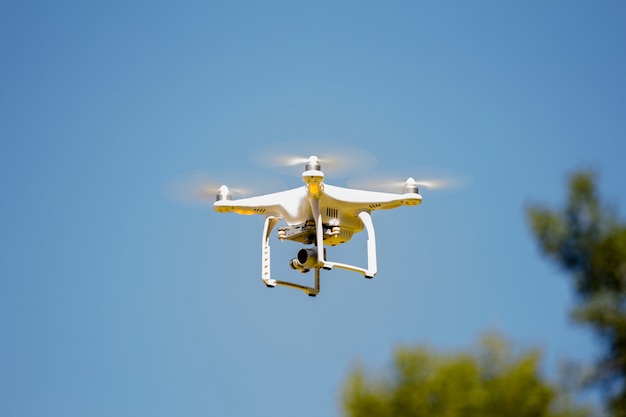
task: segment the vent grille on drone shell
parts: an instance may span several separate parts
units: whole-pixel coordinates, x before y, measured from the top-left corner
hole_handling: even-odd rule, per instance
[[[326,212],[327,216],[333,218],[338,218],[338,209],[334,208],[327,207]]]

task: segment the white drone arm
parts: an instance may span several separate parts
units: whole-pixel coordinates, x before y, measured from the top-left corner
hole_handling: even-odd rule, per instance
[[[351,207],[355,209],[366,210],[392,209],[401,206],[412,206],[419,205],[422,200],[422,196],[416,192],[406,192],[401,194],[369,191],[345,188],[324,184],[324,194],[337,201],[340,201],[342,205]]]
[[[297,188],[285,191],[242,199],[238,199],[234,200],[230,199],[230,194],[227,187],[221,186],[217,201],[213,205],[216,212],[232,212],[245,215],[259,214],[263,214],[267,216],[290,217],[299,216],[301,201],[306,195],[304,187]]]

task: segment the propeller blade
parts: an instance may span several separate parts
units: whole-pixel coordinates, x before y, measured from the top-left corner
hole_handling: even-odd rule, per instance
[[[289,172],[293,173],[292,167],[297,167],[302,171],[311,156],[317,156],[321,166],[321,170],[336,177],[349,175],[359,170],[370,169],[376,165],[376,159],[371,153],[356,147],[332,143],[327,143],[316,141],[295,141],[269,145],[251,154],[251,161],[257,166],[264,168],[289,168]]]
[[[348,186],[354,188],[365,189],[373,191],[394,192],[400,193],[408,182],[413,182],[420,188],[425,188],[429,190],[456,189],[468,186],[471,182],[468,177],[462,176],[458,174],[443,174],[431,176],[427,175],[411,177],[404,177],[396,173],[390,173],[386,172],[378,175],[352,179],[348,182]],[[424,168],[417,170],[407,170],[406,172],[424,172]]]
[[[239,198],[271,192],[284,188],[284,184],[281,180],[265,175],[259,177],[259,173],[251,173],[247,174],[240,172],[231,174],[221,173],[217,175],[211,175],[205,171],[193,171],[178,176],[168,181],[163,185],[162,190],[165,197],[172,201],[188,205],[208,205],[213,203],[221,186],[226,184],[233,198]],[[242,186],[239,184],[249,184]],[[254,185],[250,183],[254,181]]]

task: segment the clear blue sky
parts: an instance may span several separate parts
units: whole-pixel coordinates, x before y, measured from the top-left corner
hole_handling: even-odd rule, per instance
[[[567,173],[584,166],[599,170],[601,191],[625,213],[626,140],[626,4],[620,1],[442,2],[154,2],[4,1],[0,11],[0,416],[337,416],[341,383],[355,362],[382,369],[397,344],[428,343],[443,350],[468,347],[485,331],[496,328],[521,346],[534,345],[545,350],[544,372],[553,377],[561,357],[590,362],[598,349],[589,331],[572,324],[566,315],[573,301],[566,276],[540,256],[524,220],[524,207],[531,202],[562,203]],[[453,191],[424,192],[422,206],[374,213],[379,249],[379,274],[371,281],[346,271],[325,272],[317,299],[286,288],[268,289],[260,282],[260,247],[263,218],[216,214],[211,207],[187,207],[165,199],[162,184],[185,172],[250,169],[250,155],[267,145],[296,140],[332,142],[361,147],[377,155],[379,170],[401,166],[446,168],[473,177],[473,186]],[[298,245],[275,242],[273,251],[278,279],[304,278],[286,268]],[[351,245],[328,252],[336,260],[363,259],[365,241],[355,238]],[[281,177],[289,186],[299,186],[298,171],[293,178]],[[346,178],[328,178],[330,184],[345,185]]]

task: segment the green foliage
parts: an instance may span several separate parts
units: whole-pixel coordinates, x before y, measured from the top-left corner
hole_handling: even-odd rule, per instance
[[[529,222],[544,253],[571,274],[577,297],[577,303],[572,313],[575,320],[591,326],[606,343],[606,353],[597,366],[591,382],[601,383],[605,387],[610,398],[610,407],[615,416],[626,416],[626,225],[619,222],[613,210],[603,205],[597,193],[595,175],[590,172],[577,172],[570,177],[568,201],[562,210],[554,210],[541,206],[533,206],[528,210]]]
[[[586,409],[572,406],[567,395],[555,386],[544,381],[539,374],[540,353],[535,350],[529,350],[516,355],[504,339],[496,335],[487,335],[476,349],[465,352],[442,354],[423,346],[398,348],[395,353],[391,373],[371,376],[361,366],[354,369],[345,383],[343,394],[343,406],[346,415],[352,417],[417,417],[426,416],[449,417],[499,417],[503,416],[536,417],[569,417],[590,415]]]

